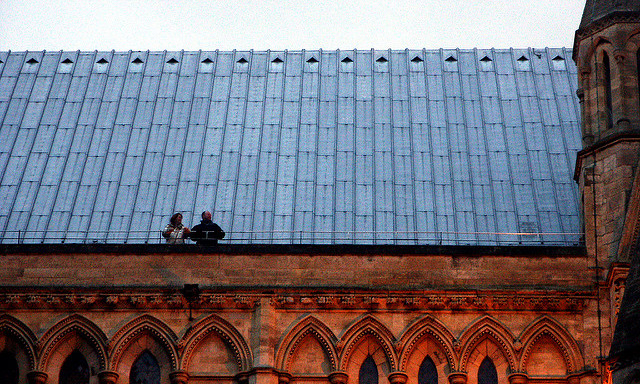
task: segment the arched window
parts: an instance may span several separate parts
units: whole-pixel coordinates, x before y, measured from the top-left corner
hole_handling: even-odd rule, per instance
[[[378,384],[378,372],[376,364],[371,355],[369,355],[364,361],[360,369],[359,374],[359,384]]]
[[[611,69],[609,57],[606,52],[603,55],[603,69],[604,75],[605,97],[605,103],[607,122],[607,128],[612,128],[613,124],[612,94],[611,75]]]
[[[436,368],[434,363],[432,359],[428,356],[426,356],[421,365],[419,369],[418,376],[418,384],[438,384],[438,376]]]
[[[18,384],[19,376],[19,370],[18,366],[17,361],[13,353],[6,350],[0,353],[0,383],[14,384]]]
[[[129,380],[130,384],[160,384],[160,367],[155,357],[147,350],[144,350],[136,360],[131,368]]]
[[[487,356],[482,362],[479,368],[478,373],[478,384],[498,384],[497,372],[494,364],[492,360]]]
[[[637,69],[636,67],[637,72],[636,73],[637,77],[638,93],[638,97],[640,101],[640,48],[637,52],[636,63]]]
[[[87,362],[83,355],[75,349],[65,360],[60,370],[59,381],[60,384],[89,384],[90,372]]]

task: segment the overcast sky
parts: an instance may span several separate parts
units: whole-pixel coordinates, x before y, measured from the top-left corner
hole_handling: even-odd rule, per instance
[[[571,47],[586,0],[353,0],[349,1],[327,0],[323,1],[301,0],[200,0],[0,0],[0,50],[186,50],[246,50],[250,49],[263,50],[335,49],[474,48]]]

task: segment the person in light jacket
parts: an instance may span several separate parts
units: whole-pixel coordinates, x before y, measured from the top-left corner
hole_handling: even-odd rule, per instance
[[[176,213],[171,217],[169,225],[168,223],[162,232],[163,237],[165,238],[167,244],[184,244],[185,240],[184,239],[188,237],[190,232],[189,228],[182,224],[182,219],[183,217],[181,213]]]

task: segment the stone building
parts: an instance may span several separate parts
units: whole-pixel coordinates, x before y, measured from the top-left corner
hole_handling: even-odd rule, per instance
[[[640,10],[635,1],[588,1],[573,49],[227,52],[0,52],[0,229],[0,383],[316,384],[557,384],[634,383],[637,373],[638,266],[630,262],[637,253],[639,194],[638,162]],[[164,244],[159,232],[175,211],[181,211],[187,224],[195,224],[202,210],[209,210],[228,235],[216,246]]]

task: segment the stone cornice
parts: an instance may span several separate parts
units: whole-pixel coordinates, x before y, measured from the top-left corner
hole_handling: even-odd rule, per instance
[[[577,153],[575,170],[574,171],[574,180],[578,182],[582,169],[582,164],[584,159],[621,142],[640,142],[640,130],[635,130],[630,132],[625,132],[609,136],[581,150]]]
[[[578,29],[575,33],[573,52],[573,58],[575,62],[579,53],[579,46],[581,41],[590,36],[594,35],[615,24],[628,23],[640,23],[640,15],[636,12],[630,12],[618,11],[612,13],[593,22],[582,28]]]
[[[273,294],[247,293],[230,293],[202,292],[198,301],[192,304],[194,310],[250,310],[256,307],[262,298],[268,297],[272,305],[278,309],[307,311],[314,310],[348,309],[353,310],[426,310],[431,311],[464,310],[475,311],[480,310],[570,312],[581,312],[587,301],[593,299],[591,292],[561,292],[557,291],[523,292],[508,291],[494,292],[445,292],[441,291],[425,292],[360,292],[356,293],[334,292],[296,292],[295,294],[283,293]],[[82,293],[37,291],[23,292],[6,292],[0,292],[0,310],[22,309],[59,311],[78,310],[166,310],[185,309],[189,306],[185,298],[178,293],[128,292],[113,292],[99,291]]]

